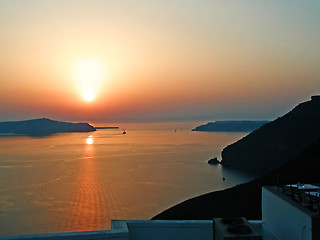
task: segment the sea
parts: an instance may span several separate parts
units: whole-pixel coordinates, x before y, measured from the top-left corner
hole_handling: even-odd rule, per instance
[[[220,165],[210,165],[206,162],[213,157],[221,158],[221,152],[224,147],[236,141],[248,133],[212,132],[196,132],[190,130],[200,124],[193,122],[171,122],[169,123],[132,123],[106,124],[100,123],[94,126],[106,127],[115,126],[120,129],[100,129],[94,132],[80,133],[63,133],[40,137],[22,136],[0,136],[0,236],[41,233],[85,231],[110,229],[110,219],[149,219],[164,210],[187,199],[213,191],[224,189],[246,182],[255,177],[232,169],[224,168]]]

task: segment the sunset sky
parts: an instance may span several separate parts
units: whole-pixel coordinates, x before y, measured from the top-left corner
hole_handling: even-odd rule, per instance
[[[235,119],[273,119],[289,110],[298,103],[320,93],[320,1],[289,0],[285,1],[273,0],[264,1],[254,0],[221,1],[207,0],[163,0],[159,1],[147,0],[126,1],[118,0],[51,0],[0,0],[0,121],[47,117],[59,120],[112,122],[117,121],[204,120]]]

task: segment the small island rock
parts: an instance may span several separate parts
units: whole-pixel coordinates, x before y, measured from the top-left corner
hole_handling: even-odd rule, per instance
[[[216,158],[218,157],[215,157],[211,159],[208,161],[208,164],[212,164],[217,165],[215,164],[220,164],[220,161]]]

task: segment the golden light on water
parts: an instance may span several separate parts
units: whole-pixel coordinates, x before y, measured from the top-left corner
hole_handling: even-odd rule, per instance
[[[83,157],[80,163],[79,173],[75,182],[74,188],[72,190],[72,194],[71,205],[67,213],[69,217],[65,227],[66,231],[91,231],[104,229],[108,226],[107,219],[110,219],[110,211],[106,197],[105,188],[101,186],[101,179],[99,179],[97,161],[95,154],[93,136],[91,135],[86,138],[86,144],[83,149]]]
[[[87,137],[86,140],[86,144],[88,145],[92,145],[94,143],[93,138],[93,136],[91,135]]]

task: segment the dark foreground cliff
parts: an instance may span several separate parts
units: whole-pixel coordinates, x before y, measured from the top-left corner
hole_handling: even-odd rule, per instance
[[[295,107],[293,110],[281,117],[271,122],[264,125],[260,128],[244,137],[240,140],[226,147],[222,152],[222,165],[226,167],[231,167],[247,171],[252,171],[265,173],[274,169],[288,162],[299,155],[305,148],[317,140],[320,136],[320,96],[314,96],[311,101],[304,102]]]
[[[320,176],[318,166],[320,162],[320,139],[319,139],[304,150],[298,157],[279,168],[251,182],[235,186],[235,187],[220,191],[208,193],[185,201],[158,214],[152,219],[174,219],[178,220],[197,219],[211,219],[214,217],[239,216],[243,216],[249,219],[261,219],[261,187],[265,185],[271,185],[293,183],[299,182],[306,183],[320,183]]]
[[[34,136],[43,136],[52,134],[56,133],[69,132],[85,132],[96,131],[96,129],[92,126],[87,123],[74,123],[57,121],[45,118],[35,119],[22,121],[0,122],[0,133],[11,134],[16,134]]]

